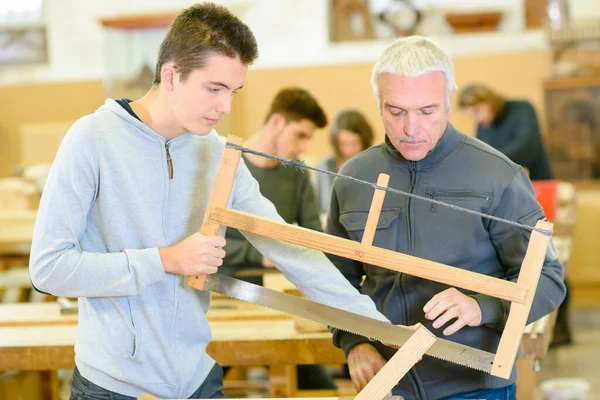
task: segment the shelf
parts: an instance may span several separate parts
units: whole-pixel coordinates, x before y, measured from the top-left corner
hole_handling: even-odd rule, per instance
[[[129,30],[134,29],[144,29],[165,27],[169,26],[178,14],[178,11],[168,12],[157,14],[147,14],[127,15],[105,18],[101,18],[100,21],[103,27]]]
[[[600,75],[590,75],[588,76],[578,76],[562,78],[549,79],[544,82],[544,89],[571,89],[581,87],[600,86]]]

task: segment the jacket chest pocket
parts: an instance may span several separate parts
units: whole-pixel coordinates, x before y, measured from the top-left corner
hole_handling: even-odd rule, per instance
[[[493,197],[492,193],[477,192],[466,190],[450,190],[430,188],[425,189],[425,197],[445,203],[458,206],[462,208],[466,208],[474,211],[487,212],[491,206]],[[429,207],[432,212],[440,211],[442,209],[448,210],[450,208],[433,203],[429,203]],[[453,212],[460,212],[457,210],[450,210]]]
[[[404,232],[400,227],[401,208],[396,207],[394,208],[385,208],[381,211],[372,245],[378,247],[394,251],[402,251],[406,240]],[[361,242],[363,238],[368,216],[368,210],[347,210],[340,213],[340,222],[347,232],[350,239],[354,241]],[[378,274],[385,273],[395,274],[395,272],[384,268],[367,265],[367,271]]]

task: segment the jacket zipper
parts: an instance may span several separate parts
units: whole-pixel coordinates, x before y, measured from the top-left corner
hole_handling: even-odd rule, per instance
[[[412,236],[412,225],[411,214],[412,198],[408,197],[407,214],[407,254],[410,255],[414,252]],[[413,389],[419,398],[423,395],[421,386],[419,384],[420,379],[415,371],[411,370],[407,375],[409,382],[413,385]],[[412,194],[414,192],[416,184],[416,162],[409,162],[410,182],[409,192]],[[405,290],[405,282],[406,274],[400,273],[400,287],[402,296],[404,296]],[[406,299],[403,298],[402,304],[404,312],[405,318],[403,322],[405,325],[409,324],[408,317],[408,311],[406,303]]]
[[[172,179],[174,174],[173,167],[172,159],[169,150],[169,145],[167,144],[165,144],[166,152],[166,156],[169,173],[169,178]]]
[[[412,254],[413,250],[412,245],[413,245],[411,235],[412,237],[411,207],[412,205],[412,198],[408,197],[407,214],[407,218],[408,222],[407,224],[408,230],[407,241],[408,239],[407,250],[408,254]],[[416,162],[409,162],[410,168],[410,182],[409,193],[412,194],[415,188],[416,180]]]

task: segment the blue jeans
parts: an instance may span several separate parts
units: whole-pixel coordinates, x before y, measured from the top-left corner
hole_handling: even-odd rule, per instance
[[[136,400],[135,398],[112,392],[97,385],[82,377],[77,368],[75,368],[72,379],[70,400]],[[189,399],[201,399],[226,398],[222,392],[223,386],[223,372],[221,366],[216,362],[204,382]]]
[[[487,389],[466,393],[461,393],[452,395],[443,399],[444,400],[463,400],[467,399],[476,400],[516,400],[516,386],[517,385],[513,384],[502,388],[492,389]]]

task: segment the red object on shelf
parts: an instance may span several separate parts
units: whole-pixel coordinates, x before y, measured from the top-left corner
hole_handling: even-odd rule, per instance
[[[561,180],[534,180],[532,182],[538,203],[541,205],[548,220],[553,223],[555,222],[558,205],[558,188]]]

